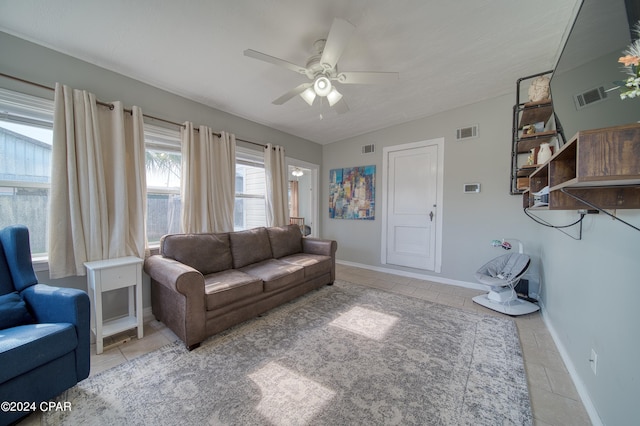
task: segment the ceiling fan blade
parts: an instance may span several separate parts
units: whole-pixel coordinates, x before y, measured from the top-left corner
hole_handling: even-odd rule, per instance
[[[306,75],[306,68],[292,63],[279,58],[268,55],[251,49],[247,49],[243,52],[245,56],[260,60],[283,67],[291,70],[298,73]]]
[[[281,105],[283,104],[297,95],[301,94],[305,90],[313,84],[311,83],[304,83],[300,85],[289,91],[283,95],[272,102],[272,104],[277,105]]]
[[[387,84],[399,81],[399,73],[395,72],[342,72],[337,75],[338,76],[334,79],[343,84]]]
[[[335,108],[337,113],[339,114],[343,114],[349,111],[349,107],[343,97],[342,99],[335,104],[334,107]]]
[[[326,41],[320,63],[328,69],[333,69],[341,56],[352,35],[355,30],[354,26],[346,20],[335,18]]]

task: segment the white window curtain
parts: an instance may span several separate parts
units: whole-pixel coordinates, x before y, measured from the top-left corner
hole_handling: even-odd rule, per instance
[[[132,255],[144,258],[146,247],[146,184],[144,138],[142,110],[134,106],[131,114],[125,112],[121,102],[112,102],[113,108],[97,105],[95,94],[56,84],[54,104],[54,122],[52,156],[51,201],[49,216],[49,269],[51,278],[60,278],[73,275],[85,275],[84,262]]]
[[[199,126],[198,133],[191,122],[186,122],[181,132],[182,148],[182,170],[181,191],[183,204],[182,209],[182,222],[183,232],[189,233],[212,232],[233,232],[234,221],[235,187],[235,154],[236,142],[235,135],[223,132],[219,136],[206,126]]]
[[[266,206],[267,226],[284,226],[289,223],[288,210],[288,185],[285,158],[285,152],[284,147],[276,145],[267,144],[264,149],[264,162],[266,178]]]

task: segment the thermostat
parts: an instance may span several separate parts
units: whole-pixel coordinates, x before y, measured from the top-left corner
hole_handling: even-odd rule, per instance
[[[465,183],[463,187],[463,192],[466,193],[479,193],[480,191],[480,184],[478,183]]]

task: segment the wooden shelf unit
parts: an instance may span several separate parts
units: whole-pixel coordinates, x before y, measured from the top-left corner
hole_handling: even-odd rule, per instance
[[[526,159],[533,149],[535,158],[539,149],[541,143],[550,143],[558,137],[557,127],[551,99],[540,100],[542,101],[520,103],[520,85],[523,80],[527,80],[553,73],[551,70],[545,72],[522,78],[517,81],[516,96],[516,103],[513,108],[512,150],[510,194],[521,194],[528,189],[530,175],[539,165],[528,165]],[[545,130],[530,134],[524,134],[524,127],[537,124],[535,123],[544,123]]]
[[[640,209],[640,123],[606,128],[580,131],[544,164],[536,169],[529,177],[529,190],[523,193],[523,207],[534,207],[533,194],[549,185],[549,206],[535,208],[558,210],[588,209],[596,206],[600,209]],[[576,196],[589,204],[580,201],[568,194]]]

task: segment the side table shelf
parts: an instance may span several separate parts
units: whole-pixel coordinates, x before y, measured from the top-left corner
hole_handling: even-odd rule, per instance
[[[96,353],[100,355],[103,351],[104,338],[133,328],[137,328],[137,335],[140,340],[143,336],[142,284],[142,268],[143,260],[136,257],[131,256],[119,258],[96,261],[84,263],[87,270],[88,291],[93,311],[91,318],[91,328],[96,337]],[[128,316],[112,320],[104,321],[102,309],[102,293],[121,288],[128,288]]]

